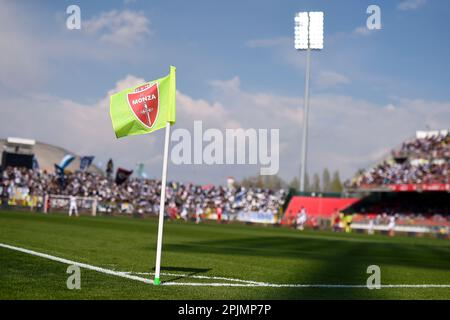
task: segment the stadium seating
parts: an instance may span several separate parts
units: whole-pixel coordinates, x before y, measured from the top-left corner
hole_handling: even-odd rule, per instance
[[[20,198],[38,198],[37,202],[42,202],[45,195],[74,195],[80,197],[97,197],[100,212],[116,212],[146,214],[158,214],[159,206],[161,186],[161,181],[150,179],[127,178],[124,183],[118,184],[112,179],[95,172],[82,171],[78,170],[74,172],[65,174],[63,186],[57,173],[51,173],[44,170],[36,170],[23,168],[7,167],[0,177],[0,194],[7,193],[7,197],[11,199],[20,193]],[[187,210],[189,214],[200,214],[205,217],[210,212],[215,214],[216,209],[220,207],[224,212],[224,216],[237,215],[241,212],[252,212],[260,214],[278,215],[286,196],[284,190],[273,191],[268,189],[236,187],[226,187],[209,185],[205,186],[176,182],[168,182],[166,197],[166,205],[177,208],[177,213]]]
[[[416,138],[405,142],[398,148],[392,150],[391,154],[382,161],[369,169],[358,173],[352,180],[345,183],[346,188],[350,190],[361,189],[388,189],[394,191],[450,191],[450,132],[446,130],[441,131],[417,134]]]

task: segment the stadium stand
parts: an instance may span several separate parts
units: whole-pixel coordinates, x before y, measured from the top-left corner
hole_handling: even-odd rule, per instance
[[[449,165],[450,135],[447,130],[435,132],[418,132],[416,138],[407,141],[393,151],[382,161],[366,171],[358,173],[352,181],[346,182],[345,199],[338,195],[327,195],[313,196],[305,194],[287,195],[285,191],[242,187],[229,185],[225,187],[210,184],[202,186],[191,183],[168,182],[165,213],[171,218],[189,217],[193,219],[218,219],[268,224],[294,224],[302,206],[308,214],[306,226],[325,229],[331,227],[335,230],[364,230],[372,226],[374,230],[387,231],[395,216],[395,230],[404,232],[449,234],[450,228],[450,190]],[[117,183],[111,174],[107,175],[93,165],[90,171],[79,171],[79,158],[64,173],[64,185],[53,167],[69,151],[41,143],[34,143],[33,154],[37,155],[41,169],[32,169],[24,167],[5,167],[0,177],[0,193],[2,197],[2,205],[9,204],[41,209],[50,203],[53,207],[65,210],[69,194],[77,196],[81,206],[86,205],[86,210],[90,210],[95,202],[95,212],[107,214],[120,213],[138,215],[155,215],[159,213],[160,180],[129,177],[122,183]],[[50,195],[53,200],[48,202]]]
[[[345,183],[346,192],[363,192],[367,195],[344,210],[348,214],[354,214],[352,229],[366,229],[369,223],[376,229],[386,231],[389,218],[393,217],[398,231],[423,233],[432,232],[448,235],[450,227],[450,134],[448,129],[438,131],[418,131],[415,138],[406,141],[396,148],[383,160],[371,168],[357,174],[352,180]]]
[[[159,210],[159,204],[161,184],[160,180],[130,178],[121,184],[117,184],[113,179],[97,173],[77,170],[73,172],[66,172],[64,188],[62,187],[57,174],[40,170],[12,167],[8,167],[3,170],[0,186],[1,191],[13,203],[21,202],[29,207],[30,200],[34,207],[42,207],[46,195],[74,195],[80,197],[95,197],[98,201],[98,212],[138,214],[157,214]],[[267,222],[266,214],[272,217],[268,223],[275,223],[278,219],[280,209],[283,205],[285,196],[284,190],[274,191],[266,189],[247,189],[243,187],[233,188],[209,185],[205,186],[169,181],[166,194],[166,202],[168,210],[176,216],[184,210],[190,215],[200,215],[204,218],[215,218],[218,208],[222,209],[224,219],[238,219],[239,214],[243,212],[250,212],[254,215],[241,215],[243,221],[247,219],[257,223],[259,218],[262,223]]]
[[[369,169],[359,174],[346,184],[347,189],[365,190],[382,189],[390,189],[394,191],[412,191],[420,189],[426,191],[450,191],[450,132],[445,130],[431,132],[417,132],[416,138],[405,142],[397,149],[393,150],[389,156],[380,163]]]
[[[17,166],[29,168],[33,168],[34,160],[34,151],[35,141],[30,139],[14,138],[7,138],[3,144],[3,150],[1,159],[1,163],[5,166]]]

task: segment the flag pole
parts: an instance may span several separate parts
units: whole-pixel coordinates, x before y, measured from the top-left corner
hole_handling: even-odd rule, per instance
[[[170,137],[170,129],[171,125],[170,122],[166,122],[165,141],[164,147],[163,166],[162,172],[161,191],[160,203],[159,218],[158,230],[157,247],[156,261],[155,272],[154,285],[160,285],[160,276],[161,256],[162,246],[163,228],[164,216],[165,202],[166,180],[167,172],[168,156],[168,152]]]

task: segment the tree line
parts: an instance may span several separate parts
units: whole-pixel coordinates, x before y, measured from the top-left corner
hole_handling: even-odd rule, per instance
[[[338,193],[342,192],[343,188],[338,169],[331,174],[328,168],[324,168],[321,176],[314,172],[311,182],[309,175],[306,173],[305,182],[305,192]],[[272,189],[291,188],[298,191],[300,187],[300,182],[298,177],[295,177],[288,183],[278,176],[277,175],[265,176],[258,175],[251,177],[245,178],[238,184],[247,188],[265,188]]]

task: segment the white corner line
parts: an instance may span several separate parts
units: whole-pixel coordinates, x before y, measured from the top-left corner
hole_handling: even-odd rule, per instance
[[[217,276],[209,276],[195,275],[191,275],[179,273],[169,273],[161,272],[160,274],[162,275],[176,277],[188,278],[201,279],[216,280],[220,280],[232,282],[239,282],[247,284],[258,285],[265,285],[268,283],[249,280],[245,280],[236,278],[232,278]],[[153,275],[156,273],[152,272],[142,272],[124,271],[123,273],[127,274],[142,275]]]
[[[95,271],[102,273],[121,277],[150,284],[153,284],[153,280],[145,278],[111,270],[91,265],[70,260],[31,250],[9,245],[0,243],[0,247],[1,247],[21,252],[40,257],[70,265],[76,265],[83,268]]]

